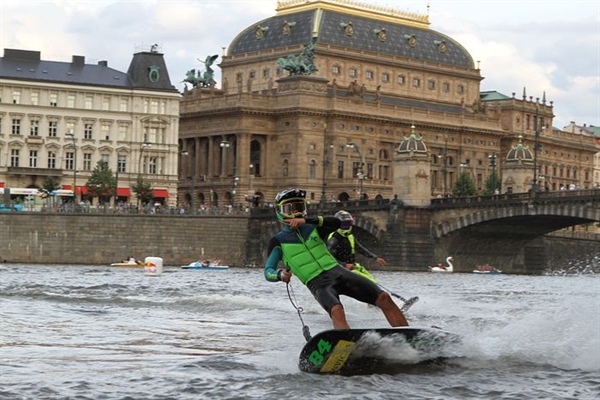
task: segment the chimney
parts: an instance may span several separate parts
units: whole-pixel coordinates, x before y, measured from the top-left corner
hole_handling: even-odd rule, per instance
[[[7,59],[19,60],[30,61],[35,61],[39,62],[41,59],[41,52],[37,51],[32,51],[16,49],[10,49],[4,48],[4,58]]]
[[[85,63],[85,57],[83,56],[72,55],[72,64],[78,66],[83,66]]]

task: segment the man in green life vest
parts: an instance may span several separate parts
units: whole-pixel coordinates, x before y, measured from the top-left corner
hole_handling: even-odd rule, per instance
[[[409,326],[406,318],[389,294],[367,278],[354,273],[340,265],[333,255],[329,252],[325,243],[321,238],[325,230],[331,231],[340,227],[341,221],[334,217],[307,217],[306,206],[306,191],[290,188],[279,193],[275,198],[276,215],[282,226],[281,230],[269,240],[264,275],[267,281],[274,282],[281,281],[289,284],[292,275],[296,276],[308,288],[319,303],[328,313],[335,329],[350,329],[339,295],[345,295],[380,308],[391,326]],[[281,261],[284,268],[278,267]]]
[[[354,223],[354,218],[348,211],[340,210],[334,216],[342,221],[340,228],[328,235],[327,246],[329,250],[343,266],[354,272],[364,276],[373,282],[377,283],[375,279],[365,267],[356,262],[356,252],[373,259],[381,266],[387,265],[386,259],[378,256],[360,244],[352,232],[352,227]]]

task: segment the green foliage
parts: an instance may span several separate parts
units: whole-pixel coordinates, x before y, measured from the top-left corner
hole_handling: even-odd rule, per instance
[[[100,202],[110,201],[110,197],[114,194],[115,188],[117,183],[112,171],[106,162],[101,160],[98,163],[86,184],[89,195],[99,198]]]
[[[153,198],[153,188],[149,182],[144,181],[140,175],[136,182],[136,184],[131,187],[132,190],[143,204],[146,204],[151,202]]]
[[[501,178],[496,174],[494,173],[488,177],[485,181],[484,186],[485,184],[485,194],[488,195],[492,195],[497,188],[499,193],[500,191],[501,193]]]
[[[56,203],[56,199],[50,194],[54,191],[62,188],[61,184],[58,181],[51,177],[47,177],[42,184],[40,191],[42,193],[41,198],[45,199],[46,203],[50,202],[52,204]]]
[[[477,194],[477,190],[474,182],[470,174],[466,172],[464,172],[459,175],[456,183],[453,188],[452,192],[454,197],[460,197],[473,196]]]
[[[50,196],[50,195],[53,191],[61,189],[61,185],[58,181],[51,177],[47,177],[42,184],[42,188],[40,190],[43,194],[43,198]]]

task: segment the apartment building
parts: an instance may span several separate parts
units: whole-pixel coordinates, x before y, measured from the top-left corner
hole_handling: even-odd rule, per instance
[[[0,188],[40,188],[47,177],[51,177],[60,183],[64,190],[75,190],[76,202],[88,200],[92,204],[98,201],[87,193],[86,183],[100,160],[105,161],[117,179],[117,188],[110,202],[136,203],[137,199],[131,188],[140,178],[152,185],[154,201],[166,205],[174,205],[176,201],[177,181],[179,110],[180,94],[171,83],[164,58],[155,45],[148,50],[135,53],[126,73],[110,68],[107,61],[87,64],[84,56],[74,55],[70,62],[43,60],[40,52],[20,49],[4,49],[4,54],[0,61]]]

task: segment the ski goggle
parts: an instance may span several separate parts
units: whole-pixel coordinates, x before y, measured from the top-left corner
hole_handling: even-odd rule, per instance
[[[306,205],[304,201],[291,201],[279,205],[279,210],[280,214],[285,215],[283,216],[293,217],[300,214],[301,215],[306,212]]]
[[[352,221],[341,221],[340,228],[344,230],[350,229],[352,227],[353,223]]]

